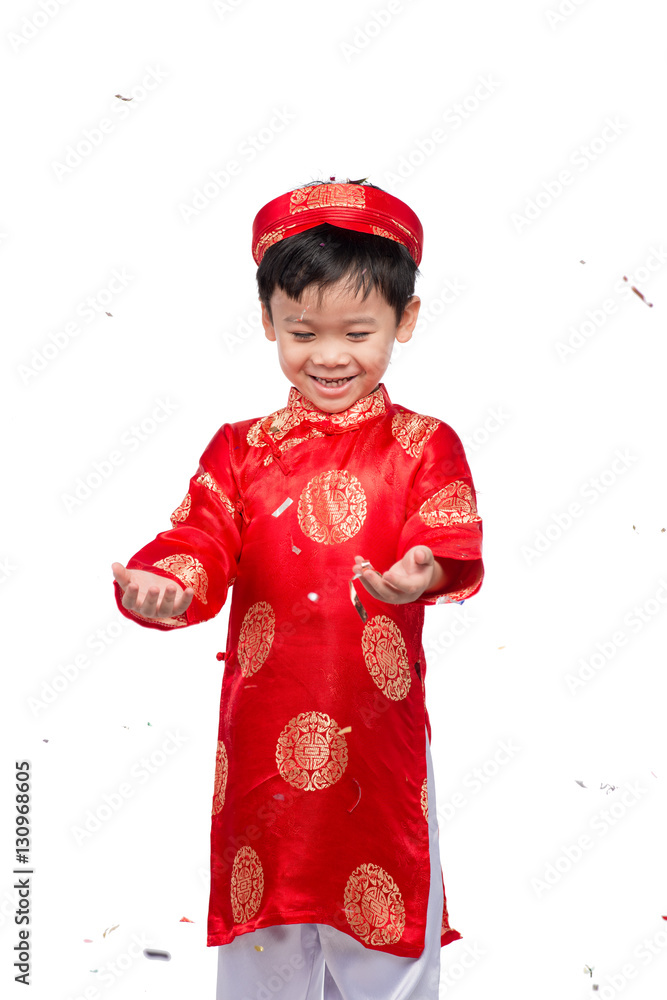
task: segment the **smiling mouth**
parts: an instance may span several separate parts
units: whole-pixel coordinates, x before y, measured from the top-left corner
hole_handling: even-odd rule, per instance
[[[326,386],[334,387],[345,384],[345,383],[350,381],[357,376],[352,376],[344,378],[336,379],[326,379],[311,375],[310,377],[319,383]]]

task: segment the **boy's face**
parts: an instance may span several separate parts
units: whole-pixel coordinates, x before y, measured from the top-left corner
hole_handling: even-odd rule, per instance
[[[398,325],[394,310],[374,287],[363,302],[363,288],[355,296],[342,281],[326,289],[318,307],[318,289],[314,286],[305,287],[300,304],[277,288],[271,297],[272,323],[266,309],[262,304],[262,320],[267,340],[276,341],[280,365],[288,380],[320,409],[332,413],[343,411],[376,388],[388,366],[394,341],[407,342],[411,337],[419,313],[420,299],[412,295]],[[349,379],[339,386],[323,384],[319,379]]]

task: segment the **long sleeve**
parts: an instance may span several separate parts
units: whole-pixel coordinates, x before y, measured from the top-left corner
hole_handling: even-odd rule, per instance
[[[477,512],[476,495],[470,471],[460,439],[449,425],[441,421],[426,442],[420,464],[416,472],[411,488],[406,520],[399,537],[397,559],[401,559],[410,548],[417,545],[427,545],[437,558],[457,561],[459,568],[458,578],[445,584],[445,589],[423,594],[415,603],[425,605],[448,603],[470,597],[480,589],[484,573],[482,558],[482,521]]]
[[[233,433],[231,425],[225,424],[216,433],[201,456],[197,470],[191,478],[186,496],[171,515],[172,528],[161,532],[128,560],[126,568],[144,570],[174,580],[183,586],[193,587],[194,597],[186,612],[168,619],[146,619],[122,606],[122,591],[115,580],[114,585],[117,606],[122,614],[145,627],[164,630],[196,624],[215,617],[226,601],[229,586],[235,579],[237,564],[241,554],[240,513],[242,505],[232,468],[231,457]]]

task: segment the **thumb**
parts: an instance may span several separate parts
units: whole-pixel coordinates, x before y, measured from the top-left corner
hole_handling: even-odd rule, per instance
[[[131,581],[130,573],[120,562],[113,562],[111,566],[114,577],[119,586],[124,590]]]
[[[429,562],[429,558],[431,554],[429,549],[422,546],[415,547],[414,557],[417,564],[425,564]]]

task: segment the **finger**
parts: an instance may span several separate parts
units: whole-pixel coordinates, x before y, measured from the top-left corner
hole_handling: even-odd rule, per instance
[[[177,599],[173,612],[175,615],[182,614],[191,605],[194,595],[194,590],[189,586]]]
[[[173,584],[167,585],[162,599],[156,612],[156,617],[171,617],[173,614],[174,603],[177,596],[177,587]]]
[[[369,569],[365,569],[360,578],[362,583],[369,593],[377,599],[383,600],[392,603],[396,603],[396,597],[403,596],[403,592],[398,588],[386,581],[381,574],[376,571]]]
[[[129,583],[124,592],[123,597],[121,602],[123,607],[130,610],[136,610],[136,605],[139,592],[139,585],[136,583]]]
[[[142,603],[137,605],[136,609],[138,612],[146,617],[154,617],[156,614],[157,607],[160,590],[158,586],[154,585],[149,587]]]
[[[126,589],[126,588],[129,583],[131,578],[129,572],[122,563],[114,562],[111,566],[114,577],[122,590]]]

